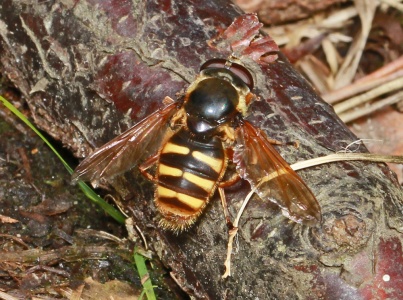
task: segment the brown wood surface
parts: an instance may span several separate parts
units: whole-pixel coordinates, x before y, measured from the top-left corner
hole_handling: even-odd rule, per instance
[[[333,7],[338,7],[349,1],[345,0],[256,0],[252,1],[248,0],[238,0],[234,2],[247,12],[254,12],[258,13],[260,19],[263,23],[268,24],[275,25],[306,18],[312,17],[315,13],[327,11]]]
[[[165,96],[176,97],[195,77],[201,64],[212,57],[225,57],[230,53],[209,47],[207,42],[231,24],[234,18],[243,13],[228,1],[99,1],[93,0],[71,1],[45,1],[32,4],[15,0],[2,0],[0,11],[1,71],[7,75],[26,98],[35,121],[39,127],[61,142],[78,157],[83,157],[96,147],[101,145],[160,107]],[[214,197],[206,211],[194,227],[184,234],[176,235],[158,228],[153,198],[153,185],[135,171],[114,184],[122,197],[126,209],[143,232],[149,244],[184,291],[197,299],[360,299],[376,298],[384,293],[392,298],[402,292],[402,267],[403,195],[394,175],[382,164],[347,162],[324,165],[299,172],[315,194],[322,208],[323,224],[311,228],[294,223],[283,217],[278,208],[255,197],[249,204],[241,220],[237,250],[232,259],[232,278],[221,279],[226,252],[227,230],[218,197]],[[281,57],[270,65],[248,64],[256,76],[255,93],[261,98],[250,106],[250,121],[264,130],[269,137],[285,142],[300,141],[299,149],[285,145],[277,149],[290,164],[340,150],[357,139],[337,117],[330,106],[324,103],[301,76]],[[250,187],[244,181],[226,190],[231,212],[235,214]],[[390,281],[382,280],[384,274],[392,276]]]

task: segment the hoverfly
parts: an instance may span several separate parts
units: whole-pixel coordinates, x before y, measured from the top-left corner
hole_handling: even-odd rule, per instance
[[[248,181],[262,200],[270,200],[281,208],[284,215],[296,222],[312,222],[321,220],[320,206],[313,194],[303,181],[290,167],[272,146],[269,140],[263,132],[244,119],[249,104],[255,96],[251,92],[253,88],[253,76],[243,65],[224,59],[212,59],[203,64],[195,81],[191,83],[183,97],[175,101],[167,97],[171,103],[153,113],[91,154],[76,168],[73,178],[94,182],[99,181],[101,177],[108,179],[138,166],[142,174],[156,183],[155,204],[162,217],[160,224],[165,228],[178,231],[188,228],[199,217],[218,187],[226,185],[223,179],[229,163],[235,163],[238,176]],[[154,176],[147,171],[152,166],[157,166]],[[260,182],[265,176],[270,176],[270,180]]]

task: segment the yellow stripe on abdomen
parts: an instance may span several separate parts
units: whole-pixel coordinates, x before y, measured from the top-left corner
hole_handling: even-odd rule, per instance
[[[183,203],[191,207],[195,210],[199,210],[201,208],[205,205],[205,201],[185,194],[179,193],[177,193],[177,198]]]
[[[180,177],[183,175],[183,171],[177,168],[171,167],[164,164],[160,164],[159,167],[159,175],[168,175],[176,177]]]
[[[185,205],[189,207],[190,207],[196,211],[203,207],[205,205],[205,201],[204,199],[200,199],[181,193],[175,191],[161,186],[157,186],[157,192],[159,197],[170,198],[175,198]]]
[[[223,165],[223,159],[220,159],[214,158],[203,153],[198,151],[193,151],[192,154],[193,157],[199,161],[203,162],[204,163],[209,166],[219,174],[221,173]]]
[[[164,197],[168,198],[172,198],[176,197],[177,192],[174,191],[170,189],[160,186],[158,186],[157,189],[158,195]]]
[[[185,155],[189,154],[190,150],[188,147],[184,146],[182,146],[168,142],[163,148],[161,152],[162,153],[172,153]]]
[[[211,180],[207,179],[201,177],[188,172],[184,172],[183,174],[183,178],[196,185],[202,188],[209,193],[211,192],[215,184],[215,182]]]

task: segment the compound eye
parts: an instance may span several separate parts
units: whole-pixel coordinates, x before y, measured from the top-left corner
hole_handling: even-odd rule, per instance
[[[224,68],[229,70],[234,74],[240,78],[249,88],[251,91],[254,87],[253,78],[251,74],[245,67],[241,65],[236,63],[232,63],[227,66],[226,65],[227,60],[216,58],[218,59],[213,59],[209,60],[202,65],[200,69],[200,71],[202,71],[209,68]]]
[[[225,68],[225,65],[227,61],[224,59],[215,58],[207,61],[200,67],[200,71],[202,71],[209,68]]]
[[[251,91],[254,87],[253,78],[250,72],[243,66],[239,64],[233,63],[232,63],[230,68],[230,72],[231,71],[236,75],[248,86]]]

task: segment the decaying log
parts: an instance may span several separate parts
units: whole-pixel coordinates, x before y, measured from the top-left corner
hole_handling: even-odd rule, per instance
[[[222,32],[242,13],[228,1],[100,1],[94,0],[68,1],[45,1],[32,4],[15,0],[3,0],[0,6],[1,68],[25,96],[37,125],[65,145],[78,157],[84,157],[95,147],[100,146],[160,107],[165,96],[176,97],[195,77],[201,64],[212,57],[226,57],[229,53],[208,43]],[[255,197],[249,204],[241,220],[238,243],[232,261],[232,277],[221,279],[226,252],[227,230],[218,197],[213,198],[206,211],[194,227],[179,236],[157,227],[158,218],[153,203],[153,185],[142,177],[135,170],[114,184],[127,211],[144,233],[149,244],[184,291],[198,299],[362,299],[388,297],[394,299],[402,292],[402,265],[403,195],[395,177],[386,166],[360,162],[346,162],[324,165],[299,172],[315,194],[322,208],[323,223],[312,227],[296,224],[283,217],[278,208]],[[248,61],[246,66],[255,73],[255,93],[261,98],[251,105],[248,120],[263,129],[269,137],[285,142],[300,141],[300,147],[282,146],[277,149],[289,163],[315,157],[343,149],[357,139],[337,117],[330,106],[324,103],[281,55],[275,62],[264,64]],[[226,190],[231,212],[234,216],[250,188],[244,181]]]

